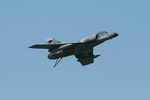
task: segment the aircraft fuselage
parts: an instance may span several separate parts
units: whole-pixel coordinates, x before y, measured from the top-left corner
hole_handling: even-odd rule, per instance
[[[119,35],[117,33],[107,34],[101,34],[97,33],[97,34],[91,36],[83,39],[79,41],[81,42],[84,43],[76,47],[70,47],[70,45],[67,45],[61,48],[56,49],[56,52],[53,52],[48,55],[48,58],[51,59],[56,59],[65,57],[73,55],[74,53],[82,50],[83,51],[87,49],[88,48],[92,48],[102,43],[107,40],[111,39]]]

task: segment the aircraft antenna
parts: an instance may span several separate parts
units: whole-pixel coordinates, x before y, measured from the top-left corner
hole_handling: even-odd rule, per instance
[[[55,68],[60,62],[62,59],[62,58],[58,59],[57,59],[53,67]]]

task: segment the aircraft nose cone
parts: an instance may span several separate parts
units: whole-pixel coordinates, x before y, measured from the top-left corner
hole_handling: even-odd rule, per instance
[[[111,39],[118,36],[119,34],[115,32],[113,33],[109,36],[109,39]]]
[[[116,33],[113,33],[110,37],[111,39],[118,36],[120,34]]]
[[[116,37],[120,34],[116,33],[115,33],[114,32],[113,37]]]

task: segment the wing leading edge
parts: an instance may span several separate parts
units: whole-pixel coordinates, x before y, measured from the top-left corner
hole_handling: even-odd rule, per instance
[[[62,46],[66,46],[65,45],[70,47],[68,48],[72,47],[75,47],[81,45],[83,43],[60,43],[58,44],[38,44],[30,46],[29,48],[40,49],[45,49],[52,50],[56,49],[60,50],[58,48]]]
[[[35,44],[37,45],[33,45],[28,48],[41,49],[53,49],[61,46],[65,44]]]

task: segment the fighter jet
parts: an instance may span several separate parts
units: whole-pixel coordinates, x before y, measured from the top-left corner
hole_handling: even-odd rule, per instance
[[[43,44],[38,44],[30,46],[29,48],[42,49],[47,49],[49,53],[48,56],[48,58],[51,60],[55,60],[56,58],[56,61],[54,67],[55,68],[57,64],[61,61],[62,58],[73,55],[77,58],[77,61],[81,63],[82,67],[83,66],[90,64],[94,62],[94,58],[96,58],[100,56],[100,54],[93,54],[93,48],[98,45],[106,41],[118,36],[118,34],[114,32],[115,33],[109,33],[105,31],[102,31],[97,33],[84,38],[76,42],[68,43],[63,43],[57,40],[53,39],[49,39],[48,42],[49,43]]]

